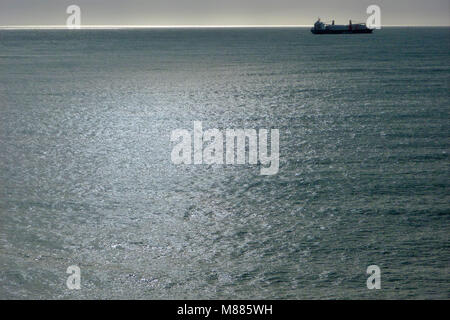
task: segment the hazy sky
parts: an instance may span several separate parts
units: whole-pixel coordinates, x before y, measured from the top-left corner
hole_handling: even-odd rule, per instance
[[[75,4],[81,7],[81,19],[82,25],[311,25],[318,16],[325,20],[335,19],[337,23],[346,23],[350,18],[354,21],[365,22],[367,18],[366,9],[369,4],[378,4],[381,8],[383,25],[450,25],[450,0],[268,0],[0,0],[0,25],[6,26],[17,25],[64,25],[67,18],[66,9],[68,5]]]

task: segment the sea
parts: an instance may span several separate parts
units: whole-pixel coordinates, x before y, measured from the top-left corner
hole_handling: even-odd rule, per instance
[[[450,299],[450,120],[450,27],[387,27],[365,35],[313,35],[308,28],[179,28],[80,30],[0,30],[0,299]],[[261,175],[261,164],[176,164],[170,159],[175,143],[170,139],[173,130],[193,131],[195,121],[201,122],[203,129],[256,129],[279,130],[279,171],[273,175]],[[75,276],[79,278],[79,289],[67,285]],[[369,289],[373,279],[380,284],[380,289]],[[377,279],[371,272],[369,266],[377,266]]]

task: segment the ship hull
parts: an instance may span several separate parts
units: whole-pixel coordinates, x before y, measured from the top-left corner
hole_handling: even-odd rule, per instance
[[[346,30],[321,30],[311,29],[311,32],[314,34],[368,34],[373,32],[373,30],[371,29],[366,29]]]

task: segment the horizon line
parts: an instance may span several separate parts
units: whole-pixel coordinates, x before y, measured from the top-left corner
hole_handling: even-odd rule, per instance
[[[6,26],[0,26],[0,30],[10,30],[17,29],[15,30],[38,29],[63,29],[72,30],[105,29],[169,29],[198,28],[305,28],[312,27],[312,25],[82,25],[76,28],[70,28],[66,25],[8,25]],[[450,25],[383,25],[382,27],[450,27]]]

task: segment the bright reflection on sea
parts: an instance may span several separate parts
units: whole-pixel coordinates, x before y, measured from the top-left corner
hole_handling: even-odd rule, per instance
[[[311,35],[308,29],[80,30],[76,32],[40,30],[0,31],[0,216],[1,298],[372,298],[448,298],[448,238],[449,66],[449,40],[447,28],[382,29],[372,35],[321,37]],[[278,128],[280,132],[280,170],[275,176],[260,176],[258,166],[174,166],[170,160],[170,131],[180,128],[191,129],[194,121],[202,121],[205,128]],[[382,290],[370,291],[366,289],[366,268],[375,263],[382,269]],[[81,290],[71,291],[65,288],[66,268],[78,264],[82,273]]]

